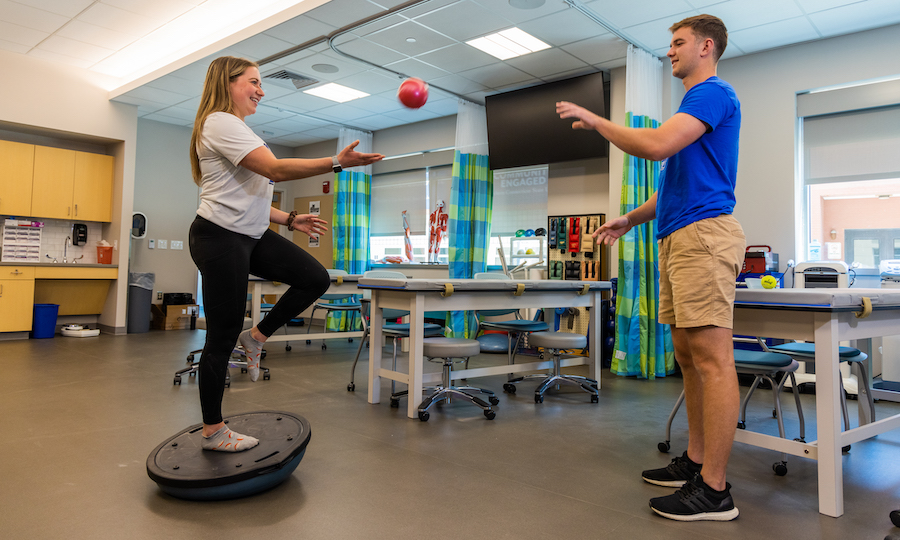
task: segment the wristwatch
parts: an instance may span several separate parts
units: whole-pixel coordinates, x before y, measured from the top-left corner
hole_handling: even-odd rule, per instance
[[[336,156],[333,156],[332,159],[333,169],[334,173],[339,173],[343,170]]]

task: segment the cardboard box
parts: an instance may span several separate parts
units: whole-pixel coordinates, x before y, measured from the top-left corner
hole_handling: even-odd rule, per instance
[[[192,315],[197,316],[199,312],[199,308],[197,304],[174,305],[169,305],[151,304],[151,312],[152,318],[151,325],[152,329],[167,330],[190,329]]]

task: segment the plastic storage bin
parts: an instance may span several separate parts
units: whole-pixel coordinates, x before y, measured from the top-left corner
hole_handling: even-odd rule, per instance
[[[155,273],[129,273],[129,282],[127,316],[127,333],[145,333],[149,331],[150,327],[150,321],[152,297],[152,291],[155,281]]]
[[[59,305],[55,304],[34,304],[32,332],[32,338],[38,339],[49,338],[53,338],[56,332],[56,328]]]

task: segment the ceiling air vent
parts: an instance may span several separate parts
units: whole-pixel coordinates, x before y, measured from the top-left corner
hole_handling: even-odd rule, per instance
[[[282,69],[265,74],[263,78],[265,81],[280,87],[291,89],[298,89],[318,83],[319,80]]]

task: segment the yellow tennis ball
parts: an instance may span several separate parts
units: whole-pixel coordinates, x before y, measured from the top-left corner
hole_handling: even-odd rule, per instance
[[[770,275],[766,275],[761,278],[761,284],[763,288],[768,289],[772,289],[778,287],[778,281],[775,277]]]

